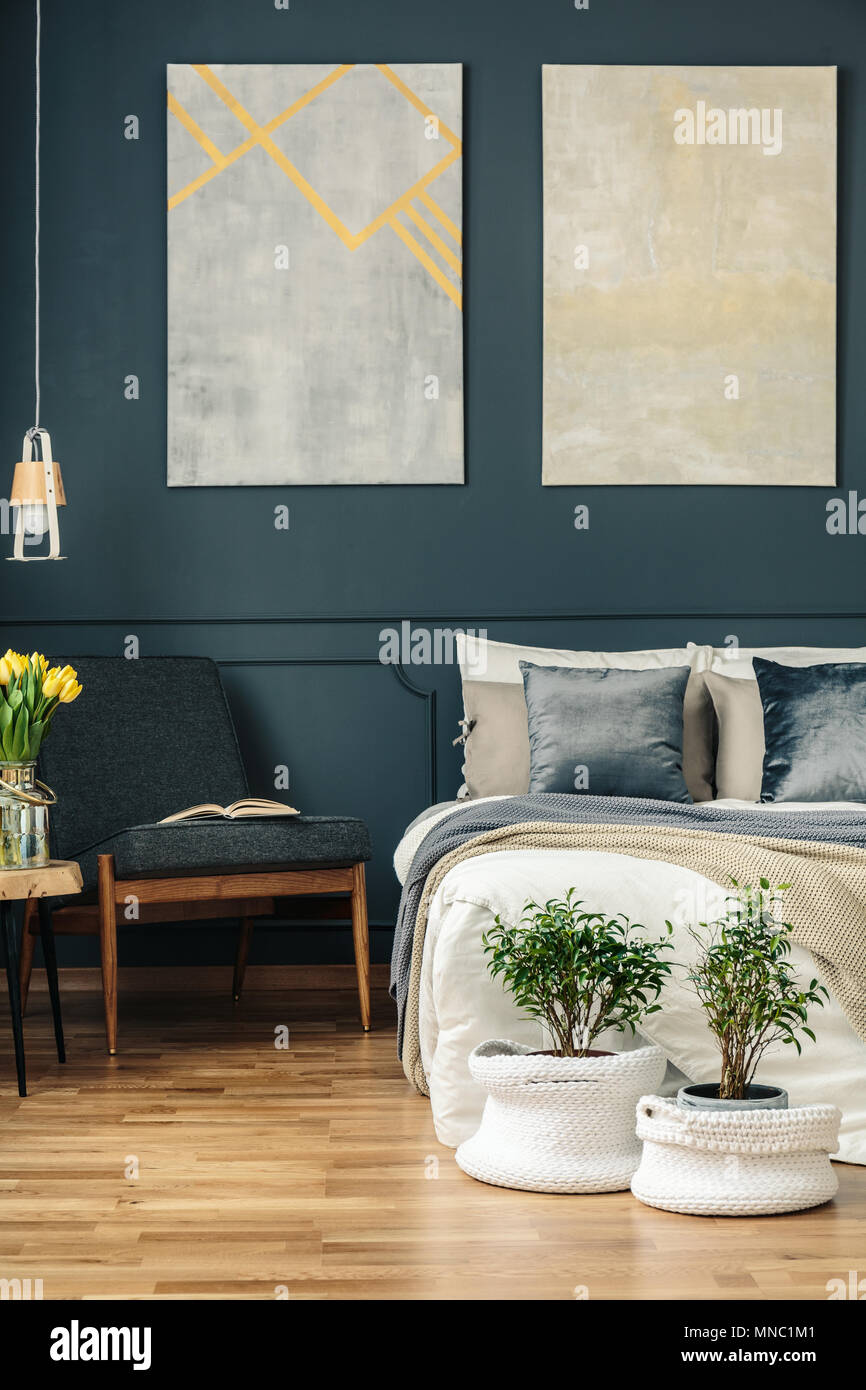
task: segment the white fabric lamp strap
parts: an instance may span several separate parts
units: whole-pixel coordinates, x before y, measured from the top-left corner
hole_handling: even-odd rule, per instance
[[[46,508],[49,539],[49,549],[47,555],[29,556],[24,554],[25,536],[25,524],[24,507],[19,504],[16,521],[13,556],[16,561],[24,561],[61,558],[55,473],[49,432],[41,427],[35,427],[24,436],[22,448],[22,460],[27,464],[35,459],[35,439],[39,437],[44,483],[44,493],[42,498],[32,498],[34,504],[42,503]]]

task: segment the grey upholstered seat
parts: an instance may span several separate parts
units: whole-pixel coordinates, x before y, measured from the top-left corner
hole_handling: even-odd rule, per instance
[[[371,859],[369,831],[363,821],[349,818],[294,817],[287,819],[218,820],[141,826],[125,829],[78,856],[86,889],[96,885],[97,854],[114,853],[117,879],[169,876],[175,872],[204,874],[222,869],[278,869],[346,866]]]
[[[371,858],[368,827],[356,819],[308,817],[156,824],[163,816],[202,802],[230,803],[249,794],[234,728],[216,665],[204,658],[140,658],[68,657],[84,687],[81,696],[55,723],[40,756],[40,774],[59,796],[51,818],[53,856],[80,860],[86,890],[95,887],[97,854],[114,853],[117,878],[154,877],[232,869],[356,864]]]

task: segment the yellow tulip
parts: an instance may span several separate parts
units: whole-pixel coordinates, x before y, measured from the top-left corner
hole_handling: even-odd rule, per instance
[[[5,656],[0,659],[0,685],[7,685],[12,675],[12,666]]]
[[[62,703],[70,703],[74,701],[81,692],[82,686],[73,679],[69,679],[63,686],[59,693],[59,698]]]
[[[43,682],[43,694],[50,698],[58,694],[63,682],[61,679],[61,672],[59,667],[53,667],[48,670]]]
[[[12,668],[13,675],[18,678],[23,674],[25,667],[24,658],[19,654],[9,649],[6,654],[6,658],[9,662]]]
[[[72,679],[73,681],[77,680],[77,671],[69,665],[65,665],[59,672],[59,677],[64,684],[67,680]]]

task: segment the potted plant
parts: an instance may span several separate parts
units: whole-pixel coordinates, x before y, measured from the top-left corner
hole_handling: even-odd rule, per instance
[[[814,979],[802,989],[790,960],[791,928],[778,914],[787,884],[772,888],[765,878],[755,887],[735,883],[724,917],[690,932],[699,945],[698,958],[687,972],[721,1055],[720,1081],[681,1087],[676,1103],[647,1094],[637,1105],[637,1135],[643,1142],[641,1161],[631,1183],[633,1194],[649,1206],[696,1215],[760,1215],[804,1209],[829,1201],[839,1186],[829,1158],[838,1149],[839,1110],[824,1104],[788,1108],[788,1095],[781,1087],[756,1084],[755,1071],[768,1049],[778,1044],[801,1048],[800,1034],[815,1039],[807,1023],[809,1006],[822,1003],[828,992]]]
[[[522,1011],[540,1022],[553,1047],[536,1051],[509,1041],[493,1040],[476,1047],[469,1060],[471,1075],[488,1093],[479,1131],[457,1149],[457,1162],[468,1174],[492,1184],[540,1191],[593,1192],[627,1188],[641,1155],[634,1128],[635,1103],[647,1088],[660,1085],[667,1059],[656,1046],[615,1053],[593,1047],[608,1029],[634,1033],[642,1018],[660,1008],[656,1001],[671,968],[662,954],[671,948],[668,939],[648,940],[640,924],[586,909],[572,888],[563,900],[526,904],[518,924],[505,924],[498,915],[484,942],[492,977],[501,979]]]
[[[689,932],[699,945],[698,959],[686,974],[699,1000],[721,1056],[720,1082],[682,1086],[677,1097],[681,1109],[787,1109],[788,1095],[781,1087],[755,1083],[754,1075],[767,1050],[780,1043],[802,1051],[799,1033],[814,1041],[815,1035],[807,1025],[808,1006],[823,1003],[828,991],[813,978],[805,991],[800,987],[790,960],[792,927],[778,916],[788,884],[772,888],[768,880],[761,878],[758,888],[733,882],[736,892],[727,899],[725,916]]]
[[[76,672],[70,666],[49,668],[47,658],[39,653],[24,656],[9,649],[0,660],[0,869],[41,865],[49,861],[48,808],[54,801],[53,793],[35,778],[36,758],[59,705],[72,703],[81,691]]]

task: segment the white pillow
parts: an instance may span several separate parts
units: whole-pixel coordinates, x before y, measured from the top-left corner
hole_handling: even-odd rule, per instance
[[[710,647],[691,644],[683,648],[615,652],[593,651],[578,651],[509,644],[458,632],[454,637],[462,679],[522,684],[519,662],[523,660],[539,665],[558,666],[582,669],[627,669],[638,670],[688,665],[695,673],[709,668],[714,650]]]
[[[737,679],[755,679],[752,660],[755,656],[793,667],[803,667],[828,663],[866,663],[866,647],[852,648],[808,647],[780,647],[761,648],[723,648],[701,649],[711,651],[711,662],[709,669],[713,672]]]

